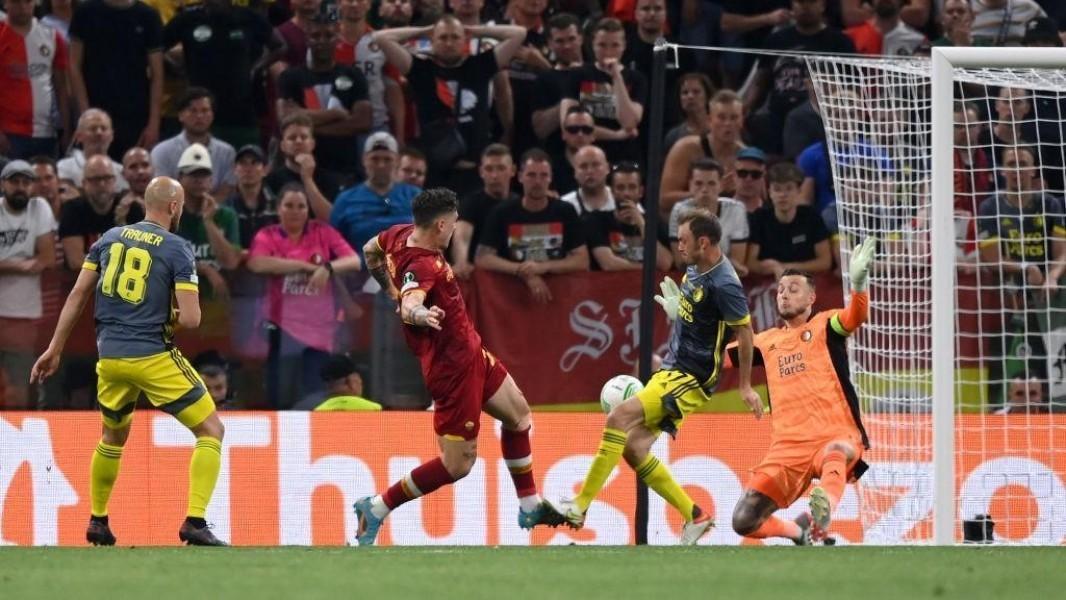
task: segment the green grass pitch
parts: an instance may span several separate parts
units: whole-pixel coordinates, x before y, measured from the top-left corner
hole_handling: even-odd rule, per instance
[[[589,599],[593,598],[674,600],[685,598],[773,600],[851,598],[856,600],[929,598],[1050,600],[1066,597],[1066,548],[794,547],[570,547],[524,548],[446,547],[342,548],[0,548],[0,598],[106,599],[233,598],[338,598]]]

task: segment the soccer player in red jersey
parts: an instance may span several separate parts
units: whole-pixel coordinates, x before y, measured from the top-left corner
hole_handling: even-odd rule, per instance
[[[420,361],[426,385],[434,401],[434,429],[439,438],[441,456],[419,466],[381,494],[360,499],[353,505],[359,520],[358,539],[360,545],[372,545],[386,514],[403,504],[467,476],[475,462],[481,410],[502,422],[501,451],[511,474],[520,503],[518,523],[525,530],[540,524],[556,526],[562,522],[539,497],[533,475],[530,439],[531,417],[525,398],[501,362],[482,346],[482,341],[469,318],[456,279],[442,252],[448,247],[458,218],[456,193],[443,188],[425,190],[413,199],[414,224],[396,225],[376,235],[363,247],[368,269],[389,295],[398,301],[406,341]]]

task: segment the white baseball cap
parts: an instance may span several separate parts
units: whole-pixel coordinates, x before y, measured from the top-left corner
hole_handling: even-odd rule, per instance
[[[206,147],[199,143],[193,143],[183,151],[178,163],[178,171],[179,175],[185,175],[205,170],[213,174],[213,167],[209,153]]]
[[[364,146],[364,154],[374,151],[381,150],[386,150],[395,153],[399,153],[399,148],[397,140],[390,134],[386,132],[376,132],[368,137]]]

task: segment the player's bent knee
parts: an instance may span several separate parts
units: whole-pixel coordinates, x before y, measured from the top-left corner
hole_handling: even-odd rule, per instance
[[[623,451],[623,457],[627,463],[629,465],[634,468],[641,464],[647,456],[648,450],[644,448],[637,447],[627,444]]]
[[[473,468],[476,461],[476,455],[469,456],[465,455],[452,458],[450,461],[446,456],[444,460],[444,466],[453,479],[457,481],[468,475]]]
[[[131,426],[127,425],[115,429],[105,426],[103,428],[102,441],[107,444],[113,446],[124,446],[129,436]]]
[[[751,507],[742,501],[736,507],[732,516],[732,529],[739,535],[746,536],[756,531],[761,524],[760,515]]]
[[[476,439],[464,442],[451,442],[443,447],[442,460],[445,468],[452,477],[456,481],[465,477],[472,470],[477,458],[477,452]]]
[[[639,401],[635,399],[630,399],[617,406],[611,410],[607,417],[606,423],[606,427],[627,432],[643,421],[643,408]]]
[[[834,452],[834,451],[842,453],[849,462],[855,459],[856,452],[854,447],[850,444],[843,442],[833,442],[826,446],[826,452]]]
[[[190,428],[196,437],[211,437],[221,441],[224,437],[225,427],[221,420],[218,416],[217,412],[213,412],[200,424]]]
[[[532,419],[530,411],[526,408],[524,412],[517,416],[517,418],[511,423],[503,423],[503,427],[511,431],[523,431],[531,427],[532,423]]]

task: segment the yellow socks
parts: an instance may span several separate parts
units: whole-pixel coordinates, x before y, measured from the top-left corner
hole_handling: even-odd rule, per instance
[[[194,450],[191,457],[189,473],[189,499],[187,517],[204,518],[207,507],[214,489],[221,465],[221,441],[212,437],[199,437],[196,441]]]
[[[694,502],[673,477],[668,468],[652,455],[648,454],[642,462],[635,467],[636,474],[644,481],[646,485],[679,511],[686,521],[692,521]]]
[[[108,503],[113,487],[118,475],[123,448],[122,446],[116,446],[100,441],[95,450],[91,460],[90,492],[91,504],[91,515],[99,517],[106,516],[108,512]]]
[[[599,448],[587,475],[580,493],[574,500],[577,505],[582,511],[586,511],[591,503],[601,490],[610,474],[619,462],[627,440],[627,432],[605,427]]]

